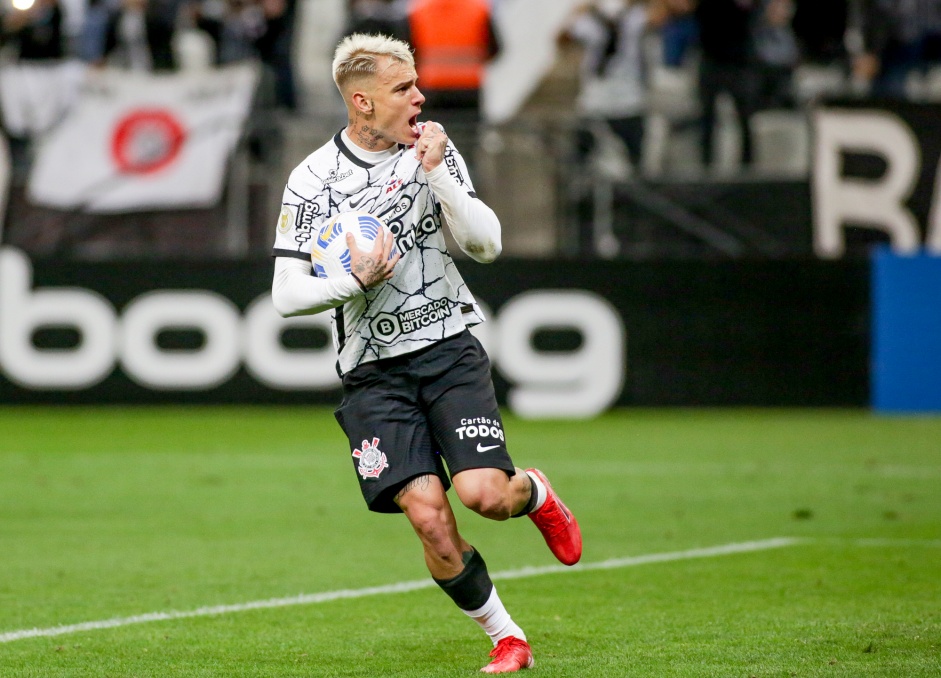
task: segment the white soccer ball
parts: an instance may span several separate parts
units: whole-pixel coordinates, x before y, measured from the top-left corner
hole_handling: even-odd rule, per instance
[[[384,229],[387,237],[393,237],[388,227],[378,218],[368,213],[360,211],[347,211],[339,214],[322,226],[313,242],[311,258],[315,274],[321,278],[336,278],[351,274],[351,256],[346,241],[345,233],[353,233],[356,245],[361,250],[368,251],[372,249],[374,241],[378,236],[380,229]],[[393,244],[390,259],[397,253]]]

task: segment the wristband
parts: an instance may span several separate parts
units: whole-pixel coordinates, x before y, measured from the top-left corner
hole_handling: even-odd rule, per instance
[[[351,272],[351,274],[354,279],[364,293],[368,291],[368,289],[366,286],[362,281],[356,274]]]

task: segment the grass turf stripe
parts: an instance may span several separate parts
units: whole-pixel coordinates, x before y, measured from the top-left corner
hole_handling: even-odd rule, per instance
[[[139,615],[44,628],[27,629],[0,633],[0,644],[29,638],[58,636],[86,631],[99,630],[152,622],[221,615],[253,610],[324,603],[339,600],[407,592],[434,587],[436,583],[431,578],[357,589],[347,589],[226,605],[208,606],[186,611],[151,612]],[[825,539],[781,537],[769,539],[611,559],[592,563],[580,563],[573,566],[554,565],[522,568],[492,573],[492,580],[509,580],[553,574],[624,568],[642,565],[739,554],[788,547],[805,543],[831,542],[862,546],[922,546],[941,547],[941,540],[889,539]]]
[[[0,633],[0,644],[29,638],[58,636],[86,631],[100,630],[152,622],[221,615],[253,610],[324,603],[339,600],[405,592],[434,587],[435,583],[431,578],[357,589],[347,589],[226,605],[208,606],[186,611],[151,612],[139,615],[44,628],[27,629]],[[800,541],[793,538],[776,538],[764,540],[736,543],[707,547],[613,559],[591,563],[578,564],[574,566],[553,565],[540,567],[528,567],[507,571],[492,573],[491,578],[497,580],[517,579],[557,573],[613,569],[656,563],[723,556],[792,546]]]

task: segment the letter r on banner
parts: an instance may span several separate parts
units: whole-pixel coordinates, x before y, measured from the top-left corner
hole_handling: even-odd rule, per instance
[[[911,253],[919,248],[919,229],[915,217],[905,205],[918,179],[921,160],[920,146],[912,131],[902,119],[890,113],[872,110],[860,111],[820,108],[814,113],[816,138],[813,183],[814,250],[822,258],[837,258],[845,252],[844,226],[848,223],[883,231],[889,235],[893,250],[899,253]],[[875,180],[847,177],[842,175],[842,156],[847,152],[876,155],[887,163],[884,175]]]

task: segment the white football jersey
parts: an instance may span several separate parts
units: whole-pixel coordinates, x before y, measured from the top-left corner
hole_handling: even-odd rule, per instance
[[[374,165],[356,157],[339,134],[305,159],[291,174],[286,185],[273,254],[309,260],[313,241],[322,226],[339,213],[352,210],[366,211],[382,219],[392,231],[401,258],[391,279],[335,309],[333,317],[333,333],[341,371],[346,373],[362,363],[414,352],[481,322],[484,316],[449,255],[442,230],[441,207],[429,186],[413,147],[400,146],[395,154]],[[444,162],[453,178],[472,196],[474,191],[463,159],[449,140]]]

